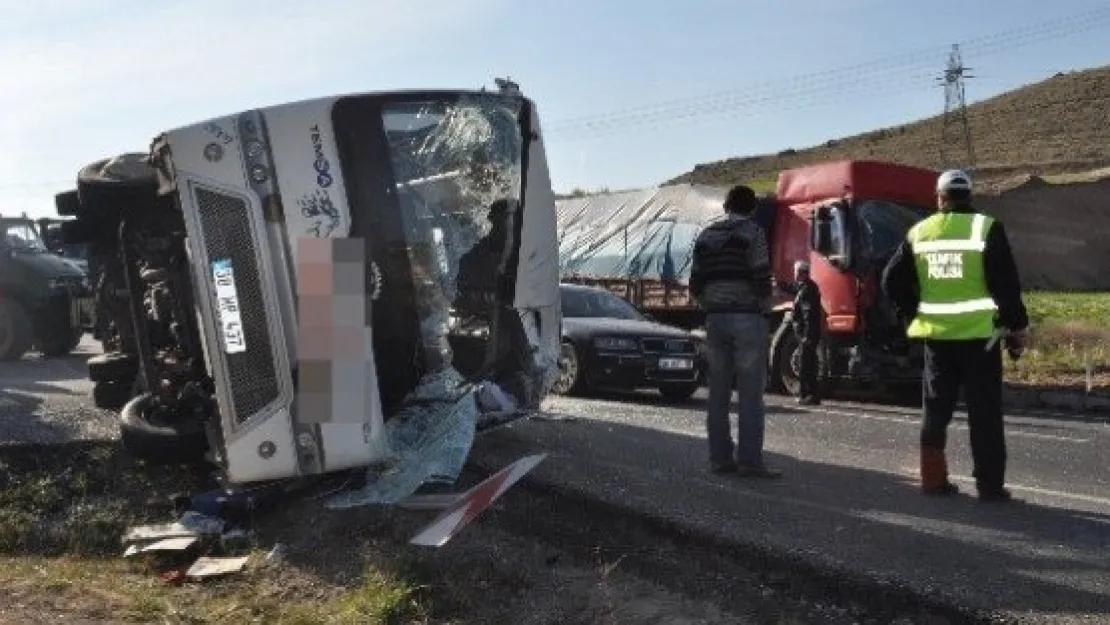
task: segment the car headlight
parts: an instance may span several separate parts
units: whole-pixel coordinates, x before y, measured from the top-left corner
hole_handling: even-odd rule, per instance
[[[627,338],[605,337],[594,338],[594,344],[597,349],[619,351],[634,351],[638,349],[639,345],[635,340]]]

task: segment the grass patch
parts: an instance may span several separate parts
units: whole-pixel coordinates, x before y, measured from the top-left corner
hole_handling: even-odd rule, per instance
[[[749,180],[744,183],[752,189],[757,194],[776,193],[778,178],[777,176]]]
[[[1035,384],[1086,385],[1087,370],[1090,369],[1092,386],[1103,390],[1110,387],[1110,293],[1033,292],[1025,295],[1031,322],[1030,336],[1031,344],[1023,358],[1015,363],[1006,358],[1007,377],[1013,381]]]
[[[161,581],[150,567],[140,562],[117,559],[97,559],[18,557],[1,557],[0,562],[0,587],[5,595],[34,612],[62,612],[94,618],[114,618],[124,622],[211,623],[245,623],[252,622],[295,625],[418,622],[429,618],[414,596],[416,589],[370,568],[359,583],[347,589],[320,588],[275,566],[254,565],[245,572],[220,581],[174,586]]]
[[[55,614],[130,622],[200,623],[253,622],[293,624],[410,622],[426,618],[424,605],[413,585],[368,563],[346,583],[326,580],[287,561],[267,562],[263,554],[269,545],[256,538],[246,549],[254,549],[246,571],[223,579],[177,585],[165,583],[158,574],[170,567],[158,559],[123,559],[122,534],[135,524],[167,522],[175,518],[173,495],[194,493],[210,487],[205,474],[183,467],[150,466],[129,458],[114,442],[58,446],[0,447],[0,613]],[[360,568],[354,554],[355,571]]]

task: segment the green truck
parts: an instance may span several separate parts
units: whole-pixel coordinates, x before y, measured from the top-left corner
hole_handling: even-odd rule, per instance
[[[51,252],[45,244],[35,221],[25,215],[18,217],[0,215],[0,361],[16,360],[33,348],[48,357],[62,356],[76,349],[86,329],[91,325],[92,293],[86,273],[75,263]]]

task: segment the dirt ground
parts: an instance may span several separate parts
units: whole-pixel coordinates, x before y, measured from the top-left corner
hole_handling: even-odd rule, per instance
[[[119,537],[132,524],[174,520],[173,495],[202,489],[205,478],[188,470],[145,467],[126,459],[112,442],[61,447],[0,447],[0,621],[31,623],[110,623],[143,622],[200,623],[247,622],[288,623],[347,622],[387,622],[488,623],[688,623],[809,622],[804,616],[816,608],[809,601],[786,599],[748,570],[743,578],[707,576],[692,588],[665,584],[642,575],[644,558],[673,571],[661,579],[689,577],[689,555],[657,540],[645,555],[643,545],[621,527],[581,524],[588,510],[573,512],[522,490],[513,489],[444,548],[431,549],[405,544],[435,513],[367,508],[343,511],[326,511],[318,498],[336,484],[297,494],[275,509],[259,511],[248,549],[253,559],[244,573],[200,583],[168,584],[158,576],[174,562],[124,560]],[[264,555],[279,543],[285,547],[282,557],[268,562]],[[627,559],[639,561],[639,570],[627,570]],[[481,475],[469,473],[462,481],[476,481]]]

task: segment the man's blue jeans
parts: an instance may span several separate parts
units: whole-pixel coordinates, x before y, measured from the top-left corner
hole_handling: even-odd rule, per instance
[[[707,334],[709,370],[709,398],[707,418],[707,430],[711,464],[715,466],[735,461],[744,466],[762,467],[765,420],[764,394],[770,338],[767,319],[761,314],[747,313],[708,313],[707,318]],[[739,415],[738,440],[733,457],[733,443],[730,435],[729,408],[734,387],[738,393]]]

